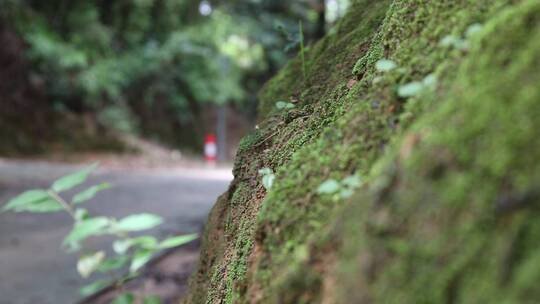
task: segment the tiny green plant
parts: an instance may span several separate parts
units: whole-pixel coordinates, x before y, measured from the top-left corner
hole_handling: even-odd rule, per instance
[[[470,42],[473,37],[483,30],[483,25],[478,23],[474,23],[467,28],[463,36],[451,34],[444,37],[440,42],[440,46],[445,47],[454,48],[461,51],[465,51],[469,50],[470,46]]]
[[[303,79],[305,83],[307,76],[307,72],[305,54],[305,39],[303,25],[302,20],[298,20],[298,33],[294,32],[288,32],[284,25],[280,24],[276,24],[276,29],[288,42],[284,49],[285,52],[288,52],[294,49],[295,51],[299,46],[300,50],[300,56],[302,65],[302,69]]]
[[[299,22],[299,31],[300,49],[300,53],[302,64],[302,70],[304,82],[306,81],[306,76],[307,74],[306,69],[305,50],[304,34],[303,29],[303,24],[301,20]]]
[[[323,182],[317,189],[317,194],[322,195],[331,195],[334,200],[346,199],[352,196],[354,192],[354,190],[361,186],[362,182],[358,175],[354,174],[346,177],[343,180],[329,179]]]
[[[104,216],[92,216],[82,205],[90,200],[103,190],[110,188],[110,184],[102,183],[89,187],[73,196],[71,200],[65,200],[61,194],[85,183],[92,172],[97,168],[97,163],[77,172],[64,176],[57,180],[47,189],[36,189],[27,191],[8,201],[1,211],[41,213],[66,212],[73,221],[73,228],[64,239],[63,246],[68,252],[78,252],[80,256],[76,266],[78,272],[84,279],[89,278],[95,273],[107,273],[111,279],[105,280],[98,280],[80,289],[81,296],[88,296],[112,284],[117,284],[121,289],[126,281],[136,276],[139,272],[159,251],[183,245],[197,238],[196,234],[177,236],[171,237],[161,240],[149,235],[133,237],[132,233],[152,229],[163,223],[163,219],[156,215],[147,213],[130,215],[120,219]],[[85,247],[85,241],[92,237],[109,234],[117,239],[112,244],[114,256],[108,258],[105,250],[96,250]],[[135,299],[134,295],[129,293],[123,293],[112,303],[134,303]],[[144,297],[144,303],[159,303],[159,299],[152,297]],[[123,268],[129,271],[125,274],[117,277]]]
[[[278,110],[291,109],[295,108],[295,105],[293,103],[284,101],[279,101],[277,102],[276,103],[276,107]]]
[[[437,82],[437,77],[433,74],[429,74],[421,81],[414,81],[403,85],[398,88],[398,96],[404,98],[408,98],[416,96],[427,90],[436,88]]]
[[[397,88],[397,93],[399,97],[406,98],[410,98],[416,96],[429,89],[434,89],[437,84],[437,77],[433,74],[428,74],[423,80],[419,81],[413,81],[402,85]],[[402,68],[399,68],[397,64],[393,61],[388,59],[381,59],[375,63],[375,69],[379,72],[383,73],[387,73],[394,70],[401,72]],[[374,83],[378,82],[382,79],[380,75],[374,79]]]
[[[382,72],[388,72],[398,67],[396,63],[394,61],[387,59],[382,59],[378,61],[377,61],[375,66],[377,71]]]
[[[273,169],[268,168],[264,168],[259,170],[259,175],[262,176],[262,182],[263,186],[266,190],[270,190],[272,187],[275,180],[275,175],[272,170]]]

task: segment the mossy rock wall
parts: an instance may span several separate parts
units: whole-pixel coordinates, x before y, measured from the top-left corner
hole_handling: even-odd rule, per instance
[[[257,130],[241,143],[234,170],[235,178],[228,191],[219,199],[210,216],[203,239],[203,249],[198,271],[192,279],[187,303],[540,303],[540,253],[540,86],[540,2],[533,0],[410,0],[378,1],[358,0],[353,2],[348,15],[321,41],[306,50],[305,63],[298,57],[268,83],[260,96],[262,118]],[[271,190],[264,189],[258,171],[270,167],[277,175]],[[385,58],[397,63],[395,69],[385,72],[376,69],[376,62]],[[294,109],[278,110],[275,103],[284,100],[295,104]]]

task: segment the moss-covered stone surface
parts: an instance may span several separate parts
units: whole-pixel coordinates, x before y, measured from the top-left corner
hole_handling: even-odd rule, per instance
[[[258,129],[241,143],[234,170],[235,178],[228,192],[219,199],[210,216],[203,239],[203,250],[198,271],[193,277],[187,303],[540,303],[540,161],[540,2],[533,0],[393,0],[355,0],[345,18],[321,41],[305,50],[306,61],[295,59],[268,84],[260,96],[262,118]],[[258,170],[269,167],[277,176],[270,191],[263,188]],[[375,67],[380,59],[392,60],[398,67],[384,72]],[[279,100],[295,104],[293,109],[278,110],[275,105]],[[341,187],[329,191],[320,185],[333,180]]]

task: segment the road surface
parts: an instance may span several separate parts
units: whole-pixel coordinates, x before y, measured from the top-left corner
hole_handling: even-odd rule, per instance
[[[72,226],[71,218],[65,214],[47,214],[43,215],[0,213],[0,304],[73,304],[79,299],[78,288],[89,282],[81,279],[75,271],[77,256],[64,253],[59,245]],[[92,214],[107,215],[121,217],[135,213],[148,212],[161,215],[166,219],[166,223],[151,233],[162,237],[175,234],[199,232],[208,213],[218,195],[224,192],[232,177],[229,169],[216,170],[169,168],[165,170],[102,169],[90,178],[89,184],[104,182],[112,183],[113,187],[100,194],[86,206]],[[58,177],[77,170],[80,166],[37,161],[9,161],[0,159],[0,205],[13,196],[32,188],[46,187]],[[99,248],[110,246],[110,239],[93,239],[91,245]]]

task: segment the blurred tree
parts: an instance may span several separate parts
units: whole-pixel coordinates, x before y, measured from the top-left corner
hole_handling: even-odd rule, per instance
[[[176,145],[196,145],[204,126],[201,121],[205,104],[235,103],[249,117],[254,115],[256,101],[255,94],[261,86],[298,48],[298,20],[303,20],[306,27],[306,37],[316,39],[324,34],[327,18],[325,13],[327,6],[324,0],[301,0],[295,1],[273,0],[93,0],[0,0],[0,18],[12,26],[28,45],[26,56],[30,62],[29,72],[35,81],[43,84],[50,107],[56,111],[80,114],[92,113],[97,123],[125,132],[137,132]]]

